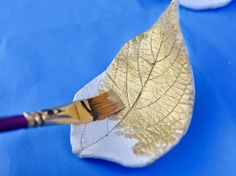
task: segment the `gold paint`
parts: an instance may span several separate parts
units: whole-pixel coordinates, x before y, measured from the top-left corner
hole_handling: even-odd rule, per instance
[[[144,155],[157,158],[174,146],[184,134],[188,127],[191,119],[194,101],[194,88],[191,68],[186,51],[185,46],[180,28],[178,17],[178,1],[174,0],[156,23],[147,31],[137,36],[126,43],[120,51],[108,69],[103,80],[101,82],[100,90],[106,90],[113,89],[121,98],[126,108],[120,112],[112,116],[112,119],[118,121],[117,125],[109,131],[107,135],[115,129],[119,131],[116,133],[138,141],[133,148],[133,152],[138,155]],[[103,140],[104,136],[93,143]]]

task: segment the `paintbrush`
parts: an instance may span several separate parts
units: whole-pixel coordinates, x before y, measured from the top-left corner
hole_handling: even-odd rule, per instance
[[[98,120],[101,120],[123,109],[124,107],[123,103],[113,90],[109,90],[111,91],[101,93],[97,96],[90,98],[73,102],[69,104],[55,108],[51,109],[47,109],[39,111],[28,113],[23,113],[23,114],[0,118],[0,131],[6,131],[24,128],[41,126],[51,124],[77,124],[86,123]]]

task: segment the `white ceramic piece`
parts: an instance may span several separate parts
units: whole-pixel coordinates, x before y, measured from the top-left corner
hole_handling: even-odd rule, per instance
[[[122,48],[111,64],[105,72],[97,77],[80,90],[75,95],[74,100],[86,99],[98,94],[99,90],[107,90],[112,89],[119,95],[125,106],[125,109],[109,118],[84,125],[72,125],[71,130],[71,139],[72,149],[75,154],[82,158],[99,158],[115,162],[128,167],[142,167],[147,165],[159,158],[175,146],[180,140],[186,132],[190,124],[193,107],[194,97],[194,86],[192,73],[179,24],[178,15],[178,0],[173,0],[167,9],[155,24],[147,31],[128,41]]]
[[[230,3],[233,0],[179,0],[180,5],[181,5],[188,8],[196,10],[213,9],[222,7]]]

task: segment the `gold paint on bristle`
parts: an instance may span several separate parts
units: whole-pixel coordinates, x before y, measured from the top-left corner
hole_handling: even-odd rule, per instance
[[[124,105],[121,100],[113,90],[109,90],[111,91],[101,93],[101,94],[88,100],[89,103],[91,107],[91,111],[94,118],[94,120],[101,120],[123,109],[124,107]]]

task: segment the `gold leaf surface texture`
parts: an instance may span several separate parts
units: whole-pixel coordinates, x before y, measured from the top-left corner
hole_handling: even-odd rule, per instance
[[[126,107],[125,109],[111,117],[112,120],[117,121],[116,125],[107,131],[107,134],[96,140],[87,147],[100,142],[116,129],[116,134],[124,136],[127,138],[138,140],[132,149],[135,155],[142,156],[146,156],[154,158],[158,158],[167,151],[179,141],[186,131],[189,125],[191,119],[194,101],[194,88],[192,72],[185,46],[179,23],[178,14],[178,1],[173,0],[169,6],[156,23],[147,31],[133,38],[124,45],[105,73],[103,78],[100,83],[100,90],[106,90],[113,89],[121,98]]]

